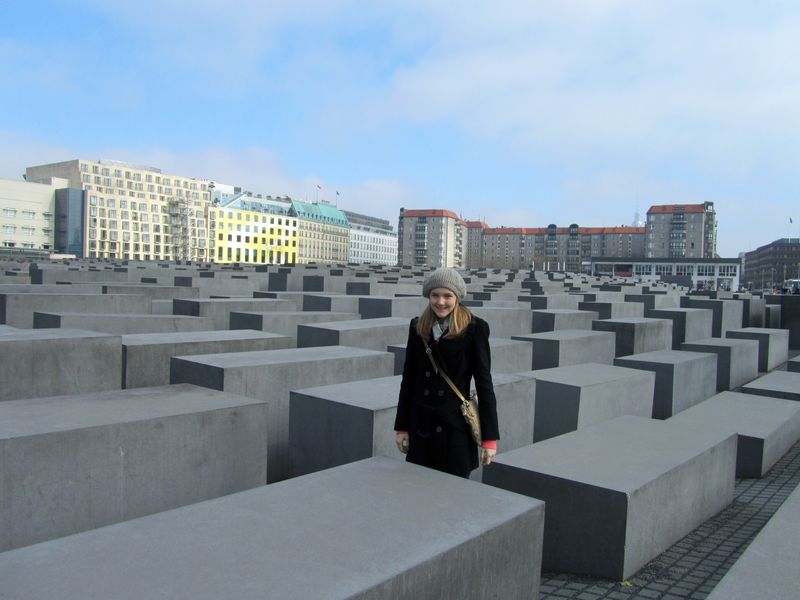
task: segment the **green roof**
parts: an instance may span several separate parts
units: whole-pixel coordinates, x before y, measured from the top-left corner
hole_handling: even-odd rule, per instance
[[[292,200],[292,206],[298,217],[304,219],[346,227],[350,227],[350,224],[345,214],[337,208],[328,204],[309,203],[296,200]]]

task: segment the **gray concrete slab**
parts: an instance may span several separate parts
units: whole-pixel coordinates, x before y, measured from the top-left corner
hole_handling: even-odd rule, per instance
[[[365,297],[363,296],[358,298],[358,311],[362,319],[370,319],[390,317],[399,317],[404,318],[406,322],[412,318],[420,315],[428,304],[428,299],[421,296],[413,297],[401,297],[373,296]]]
[[[598,313],[586,310],[568,309],[541,309],[532,311],[532,333],[538,333],[564,329],[573,330],[592,330],[592,321],[599,318]]]
[[[680,350],[682,343],[712,337],[713,312],[708,309],[682,308],[663,308],[646,310],[646,317],[672,320],[672,350]]]
[[[637,302],[625,302],[620,299],[620,301],[611,302],[595,301],[586,301],[580,302],[578,306],[580,310],[593,311],[598,313],[600,319],[640,317],[644,317],[644,304]]]
[[[385,351],[389,345],[399,344],[407,341],[408,335],[409,319],[397,317],[380,318],[299,324],[297,330],[297,344],[298,348],[341,345],[381,351]]]
[[[266,298],[215,298],[211,299],[173,299],[173,314],[195,317],[205,317],[213,319],[214,329],[229,329],[230,315],[231,311],[244,312],[293,311],[298,310],[296,303],[290,300]]]
[[[733,498],[737,436],[692,430],[677,434],[677,429],[659,421],[633,416],[623,416],[499,455],[492,465],[484,470],[484,483],[544,500],[547,508],[542,566],[545,570],[593,575],[621,581],[632,575],[649,561],[730,503]]]
[[[231,330],[244,329],[249,329],[274,333],[289,337],[291,341],[290,347],[297,347],[297,327],[301,324],[356,320],[360,318],[358,314],[352,313],[341,313],[326,311],[275,311],[271,312],[230,312],[230,326]]]
[[[742,386],[741,391],[748,394],[767,396],[792,400],[800,400],[800,373],[785,371],[774,371]]]
[[[733,390],[757,378],[758,374],[758,344],[756,340],[725,338],[710,338],[682,344],[681,350],[696,352],[709,352],[717,354],[717,391]]]
[[[269,401],[268,442],[268,481],[272,482],[287,478],[289,470],[288,445],[289,413],[289,391],[296,389],[392,375],[394,359],[390,353],[343,346],[320,347],[248,352],[213,354],[171,358],[171,383],[193,383],[220,390]]]
[[[170,360],[172,356],[187,356],[194,355],[281,349],[293,347],[291,338],[278,334],[243,329],[239,330],[136,334],[122,336],[122,388],[132,388],[165,385],[170,384]]]
[[[712,337],[724,337],[727,331],[733,329],[741,329],[743,321],[743,304],[737,300],[707,299],[690,296],[681,296],[681,307],[687,308],[712,309]]]
[[[753,598],[770,598],[781,599],[796,598],[800,584],[800,571],[797,564],[797,545],[800,538],[800,488],[797,488],[782,505],[736,561],[728,572],[708,596],[708,600],[749,600]]]
[[[107,390],[121,389],[122,350],[120,337],[90,331],[68,330],[30,330],[24,329],[1,334],[0,340],[0,401],[66,394],[76,394]]]
[[[205,317],[194,317],[170,315],[144,314],[113,314],[67,313],[41,312],[34,312],[33,328],[38,329],[60,328],[69,329],[82,329],[117,335],[176,332],[209,331],[216,328],[212,319]]]
[[[577,330],[558,330],[556,331],[532,334],[514,335],[512,339],[531,343],[533,348],[531,369],[545,369],[594,362],[612,365],[614,358],[615,334],[608,332]]]
[[[290,400],[289,450],[291,462],[291,476],[297,476],[374,456],[402,458],[396,448],[393,427],[402,376],[392,376],[291,391]],[[534,382],[530,377],[494,372],[493,381],[498,407],[498,422],[502,449],[507,450],[531,444],[534,419],[533,395]]]
[[[730,392],[722,392],[668,419],[667,423],[682,427],[697,427],[722,433],[733,431],[738,434],[736,477],[762,477],[800,438],[800,403],[791,400],[763,397],[755,397],[749,394]]]
[[[303,296],[302,310],[307,311],[324,311],[350,313],[359,313],[359,302],[360,296],[339,294],[307,294]]]
[[[667,319],[636,317],[629,318],[613,318],[594,321],[591,328],[595,331],[607,331],[615,334],[615,357],[624,356],[662,350],[670,350],[672,343],[672,321]]]
[[[656,374],[655,389],[652,418],[665,419],[714,395],[716,391],[717,355],[709,353],[663,350],[616,358],[614,365],[649,370]]]
[[[4,490],[0,511],[0,552],[262,485],[266,476],[266,403],[190,385],[179,385],[0,402],[0,485]]]
[[[596,363],[585,364],[538,370],[532,373],[535,380],[535,417],[533,442],[537,442],[623,415],[635,415],[649,418],[652,414],[655,379],[655,373],[641,370]]]
[[[800,295],[780,295],[780,328],[788,329],[790,333],[790,339],[789,343],[791,349],[800,349]]]
[[[102,294],[133,294],[148,297],[151,301],[156,300],[172,300],[176,298],[199,298],[199,289],[190,287],[179,287],[166,285],[123,283],[118,283],[114,284],[105,284],[101,286]]]
[[[471,309],[474,314],[487,321],[490,328],[490,335],[501,338],[511,338],[512,336],[532,332],[532,311],[526,307],[522,308],[516,308],[484,306]]]
[[[0,294],[0,324],[5,324],[21,328],[33,328],[33,312],[93,313],[98,314],[147,314],[151,312],[150,301],[146,296],[130,295],[91,294],[71,293],[62,291],[61,293],[31,293],[16,294],[10,293]]]
[[[788,360],[789,352],[789,331],[784,329],[775,329],[748,327],[747,328],[735,329],[726,332],[726,337],[736,339],[752,339],[758,341],[759,353],[759,362],[758,367],[760,371],[765,372],[771,371]]]
[[[797,357],[792,358],[787,361],[787,371],[794,372],[800,372],[800,356],[795,356]]]
[[[375,458],[271,485],[0,555],[0,579],[9,598],[76,600],[111,597],[122,600],[163,597],[175,599],[338,598],[381,599],[455,598],[481,600],[488,598],[537,598],[539,590],[544,503],[396,460]]]

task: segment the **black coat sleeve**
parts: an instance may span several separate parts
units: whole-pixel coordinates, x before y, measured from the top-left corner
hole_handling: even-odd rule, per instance
[[[411,405],[413,398],[415,389],[416,371],[416,362],[414,354],[414,347],[418,340],[418,336],[416,332],[416,317],[410,323],[400,390],[396,416],[394,427],[395,431],[410,431],[410,421]]]
[[[499,440],[499,434],[496,401],[491,373],[491,356],[489,342],[490,329],[488,323],[482,319],[474,317],[475,327],[471,349],[472,356],[470,357],[476,389],[478,394],[479,414],[481,425],[482,440]]]

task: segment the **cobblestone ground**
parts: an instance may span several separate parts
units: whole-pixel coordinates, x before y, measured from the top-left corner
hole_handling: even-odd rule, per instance
[[[797,443],[762,479],[737,479],[733,503],[722,512],[702,525],[649,563],[628,581],[618,582],[547,572],[542,573],[540,596],[542,600],[572,598],[582,600],[610,599],[615,600],[646,599],[679,600],[700,600],[706,597],[769,519],[800,483],[800,443]]]

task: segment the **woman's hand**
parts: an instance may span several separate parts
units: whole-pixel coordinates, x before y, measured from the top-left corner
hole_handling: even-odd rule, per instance
[[[399,451],[404,454],[407,454],[409,446],[409,436],[408,432],[396,432],[396,444]]]
[[[496,453],[496,449],[491,448],[487,448],[481,447],[481,465],[489,465],[492,461]]]

